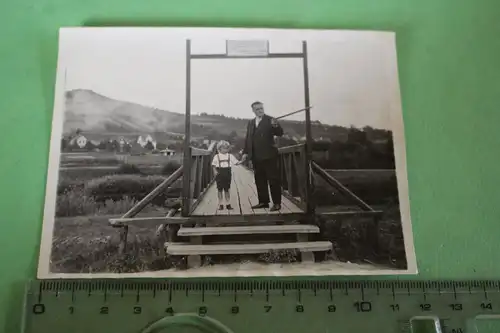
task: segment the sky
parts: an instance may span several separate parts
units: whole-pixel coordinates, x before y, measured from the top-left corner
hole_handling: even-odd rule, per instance
[[[165,32],[163,28],[152,33],[147,29],[126,34],[96,29],[90,32],[81,30],[65,36],[60,45],[59,70],[66,70],[65,89],[89,89],[108,97],[180,113],[185,113],[186,93],[186,48],[185,36]],[[399,94],[396,59],[394,45],[385,38],[377,38],[370,34],[371,38],[311,38],[307,40],[310,99],[312,119],[331,125],[363,127],[367,125],[378,128],[391,128],[391,113],[398,110]],[[191,113],[196,114],[204,112],[243,118],[254,117],[250,105],[254,100],[263,101],[267,115],[278,116],[300,109],[304,107],[304,84],[302,59],[193,59],[191,70]],[[192,54],[225,53],[225,38],[214,33],[192,39]],[[300,52],[302,47],[301,41],[293,38],[281,39],[273,37],[269,38],[270,52]],[[287,119],[304,120],[304,114],[299,114]]]

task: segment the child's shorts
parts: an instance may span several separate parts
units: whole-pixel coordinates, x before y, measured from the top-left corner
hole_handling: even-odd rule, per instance
[[[217,189],[220,191],[225,190],[229,190],[232,178],[231,168],[229,167],[227,168],[217,168],[218,172],[216,179]]]

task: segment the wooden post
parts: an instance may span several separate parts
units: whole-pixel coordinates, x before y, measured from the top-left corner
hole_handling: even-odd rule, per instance
[[[305,101],[305,106],[306,138],[305,174],[306,190],[306,213],[309,215],[313,215],[315,206],[312,199],[312,192],[313,186],[311,174],[311,168],[310,164],[312,156],[312,131],[311,126],[310,107],[309,84],[308,65],[307,44],[306,40],[302,42],[303,64],[304,87]]]
[[[191,255],[187,256],[187,262],[188,268],[197,268],[202,266],[202,259],[201,255],[197,254],[195,255]],[[202,236],[193,236],[191,237],[190,238],[190,243],[194,245],[200,245],[203,243]]]
[[[129,229],[128,225],[125,225],[120,227],[120,234],[119,232],[120,238],[119,248],[118,251],[121,256],[122,255],[126,252],[127,245],[128,227]]]
[[[371,229],[370,227],[368,228],[369,232],[369,236],[374,252],[377,256],[380,254],[380,246],[379,242],[380,230],[380,224],[381,216],[374,216],[373,219],[373,224],[371,224]]]
[[[191,128],[190,124],[191,94],[191,57],[191,41],[186,39],[186,102],[185,125],[185,130],[184,145],[183,149],[184,153],[183,160],[183,170],[184,168],[183,179],[182,206],[181,215],[185,217],[189,215],[190,211],[190,204],[191,196],[190,192],[191,186],[190,187],[191,179],[191,163],[190,134]]]
[[[180,227],[176,223],[175,225],[169,224],[161,224],[157,229],[156,233],[157,245],[159,249],[160,257],[166,257],[165,244],[167,241],[171,243],[175,242],[177,235],[177,230],[173,230],[172,226]],[[174,216],[177,212],[179,208],[171,208],[167,214],[166,218]]]
[[[300,251],[301,262],[308,263],[314,263],[315,261],[315,257],[313,252],[309,251]],[[308,242],[309,240],[309,235],[305,233],[303,234],[299,234],[301,233],[297,234],[297,241],[300,242]]]

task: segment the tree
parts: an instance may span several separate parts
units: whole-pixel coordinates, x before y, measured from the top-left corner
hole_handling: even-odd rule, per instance
[[[321,140],[323,141],[314,141],[312,144],[313,150],[316,151],[327,151],[330,149],[331,145],[331,143],[327,141]]]
[[[68,146],[68,142],[67,138],[63,137],[62,136],[61,142],[61,146],[60,150],[63,151],[65,151],[66,150]]]
[[[132,149],[132,147],[129,143],[125,143],[123,147],[123,152],[128,153],[130,153]]]
[[[106,150],[107,146],[107,143],[105,141],[101,141],[97,147],[98,148],[101,150]]]
[[[93,143],[89,140],[88,139],[84,148],[85,149],[89,151],[94,149],[95,147]]]
[[[167,148],[167,145],[163,143],[158,142],[156,146],[157,149],[159,150],[163,150]]]
[[[154,146],[151,141],[148,141],[144,147],[146,149],[151,151],[154,150]]]
[[[353,143],[364,145],[368,142],[367,133],[354,127],[349,128],[348,137],[348,142]]]
[[[231,142],[235,140],[238,136],[237,132],[234,130],[230,132],[228,136],[229,141]]]
[[[107,143],[107,150],[110,151],[118,151],[119,149],[119,145],[118,141],[114,140],[112,140]]]

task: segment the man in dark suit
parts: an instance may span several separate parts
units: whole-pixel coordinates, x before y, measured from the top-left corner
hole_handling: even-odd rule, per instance
[[[256,117],[248,122],[244,149],[241,162],[248,160],[252,161],[254,172],[255,182],[257,189],[259,202],[251,208],[256,209],[269,207],[269,194],[268,185],[270,189],[273,205],[270,210],[277,211],[281,209],[281,183],[279,169],[278,149],[275,143],[274,136],[283,136],[283,129],[275,119],[265,114],[263,103],[256,101],[251,106]]]

